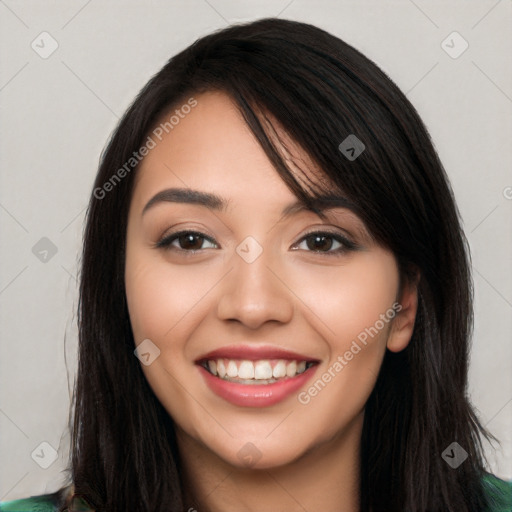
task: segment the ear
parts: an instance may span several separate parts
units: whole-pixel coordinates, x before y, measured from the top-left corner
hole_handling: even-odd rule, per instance
[[[398,302],[400,306],[395,309],[397,312],[392,321],[390,331],[387,342],[387,348],[393,352],[399,352],[406,348],[413,334],[418,304],[418,285],[420,278],[419,271],[416,271],[413,276],[404,278],[404,282],[400,291]]]

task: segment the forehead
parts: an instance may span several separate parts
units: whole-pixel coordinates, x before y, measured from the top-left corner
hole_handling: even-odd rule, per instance
[[[148,135],[155,140],[155,145],[144,158],[137,169],[135,187],[130,208],[133,214],[141,216],[148,210],[148,204],[168,204],[177,202],[207,206],[211,210],[215,210],[212,201],[219,203],[218,211],[231,212],[246,219],[284,219],[291,215],[307,212],[274,167],[231,98],[221,92],[208,92],[192,97],[197,103],[185,116],[177,104],[156,123],[155,128],[162,127],[170,117],[176,114],[178,121],[157,137],[154,130]],[[362,220],[357,214],[353,204],[333,189],[306,152],[271,118],[271,125],[266,125],[267,134],[276,146],[286,164],[304,189],[321,182],[322,195],[328,195],[327,201],[320,200],[316,205],[334,222],[345,220],[352,222],[362,238],[371,238]],[[268,118],[261,114],[262,125],[268,122]],[[206,201],[205,194],[211,195]]]
[[[270,161],[233,101],[227,94],[220,92],[207,92],[192,96],[196,104],[191,108],[181,108],[179,103],[161,116],[148,136],[152,141],[152,147],[139,165],[135,179],[135,195],[147,195],[150,190],[167,185],[184,187],[230,189],[235,193],[264,185],[270,191],[278,193],[287,200],[294,197]],[[313,180],[321,174],[304,150],[272,119],[272,126],[268,125],[268,118],[261,115],[261,122],[267,125],[269,138],[275,143],[284,160],[294,174],[307,172],[309,179],[303,181]],[[188,97],[181,104],[187,105]]]

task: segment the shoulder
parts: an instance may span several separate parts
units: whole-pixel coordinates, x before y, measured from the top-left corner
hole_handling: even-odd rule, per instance
[[[512,481],[508,481],[501,479],[490,473],[486,473],[483,477],[484,486],[490,499],[491,507],[487,512],[512,512]]]
[[[482,479],[488,496],[490,501],[490,508],[487,512],[512,512],[512,481],[508,481],[501,479],[490,473],[485,473]],[[0,502],[0,512],[58,512],[59,507],[62,494],[58,493],[36,496],[30,498],[5,502]],[[84,503],[79,503],[79,508],[74,510],[91,511]]]
[[[55,494],[50,494],[46,495],[36,496],[29,498],[9,501],[0,503],[0,512],[54,512],[58,511],[58,500]]]
[[[62,505],[67,504],[65,510],[68,510],[67,507],[72,507],[72,510],[78,512],[93,512],[82,499],[77,496],[73,497],[74,485],[69,485],[51,494],[33,496],[29,498],[0,502],[0,512],[58,512]]]

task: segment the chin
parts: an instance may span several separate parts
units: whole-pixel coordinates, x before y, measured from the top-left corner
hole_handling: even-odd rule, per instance
[[[225,444],[217,446],[207,446],[212,451],[227,464],[239,469],[258,470],[262,470],[276,468],[288,465],[296,461],[304,455],[308,450],[308,446],[302,446],[300,442],[289,436],[276,436],[274,439],[266,438],[268,431],[259,438],[252,436],[240,437],[230,440],[229,445]]]

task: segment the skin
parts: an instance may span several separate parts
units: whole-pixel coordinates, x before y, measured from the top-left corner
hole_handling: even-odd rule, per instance
[[[359,454],[365,404],[372,390],[386,349],[393,351],[404,350],[412,335],[417,306],[417,287],[406,282],[401,290],[395,255],[372,242],[362,221],[346,208],[329,210],[327,222],[308,210],[283,218],[282,209],[297,200],[276,172],[229,97],[217,91],[195,95],[198,105],[146,155],[138,171],[128,219],[125,283],[130,317],[136,345],[148,338],[160,349],[160,355],[148,366],[140,365],[153,391],[175,421],[186,491],[186,505],[203,511],[338,511],[341,502],[346,512],[359,510]],[[265,344],[302,353],[320,361],[313,379],[302,389],[306,390],[334,364],[363,330],[371,326],[399,299],[402,308],[307,405],[299,402],[296,392],[276,405],[264,408],[236,407],[213,393],[206,385],[194,361],[211,350],[240,343]],[[216,193],[230,202],[224,212],[198,205],[160,202],[141,214],[145,205],[157,192],[174,186]],[[340,245],[332,238],[332,247],[317,252],[304,238],[307,233],[325,229],[344,235],[360,246],[358,250],[332,254]],[[159,239],[183,229],[197,230],[215,240],[199,239],[197,253],[188,255],[176,239],[172,248],[154,248]],[[257,240],[264,252],[249,264],[234,250],[248,235]],[[250,441],[261,456],[249,469],[237,455],[240,449]],[[294,161],[311,163],[312,176],[320,176],[307,155],[281,132]]]

